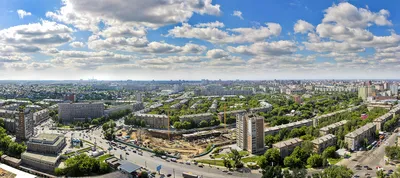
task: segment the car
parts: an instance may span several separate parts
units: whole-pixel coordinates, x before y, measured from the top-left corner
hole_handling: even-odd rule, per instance
[[[227,170],[223,170],[222,172],[227,173],[228,171]]]
[[[363,166],[363,167],[367,169],[369,167],[367,165]]]
[[[117,148],[114,148],[114,150],[117,150]]]
[[[227,173],[228,175],[232,175],[232,173],[230,172]]]
[[[391,168],[389,171],[388,169],[388,173],[393,173],[394,172]]]
[[[361,176],[355,175],[354,174],[353,178],[359,178]]]
[[[171,174],[167,174],[167,177],[171,177]]]
[[[186,165],[190,165],[192,164],[188,161],[187,163],[186,161]]]
[[[368,167],[367,170],[372,170],[372,168]]]
[[[126,155],[129,155],[128,151],[127,153],[126,151]]]
[[[133,153],[136,153],[136,150],[132,150]]]
[[[199,164],[198,167],[203,168],[204,166],[205,165]]]
[[[368,173],[366,173],[365,176],[370,176],[370,174]]]

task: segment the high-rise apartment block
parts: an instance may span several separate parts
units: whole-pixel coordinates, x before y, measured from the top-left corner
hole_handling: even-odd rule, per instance
[[[87,119],[90,120],[96,118],[102,117],[104,114],[104,104],[102,103],[59,103],[58,105],[58,109],[59,119],[62,119],[63,123],[64,122],[83,121]]]
[[[33,112],[29,112],[31,111],[27,109],[25,111],[21,111],[19,114],[17,121],[15,124],[16,132],[16,139],[19,140],[25,140],[34,135],[34,127]]]
[[[254,154],[255,153],[261,153],[265,150],[264,135],[264,118],[253,114],[239,114],[237,115],[236,124],[236,133],[237,144],[241,149],[246,150]]]
[[[397,96],[398,94],[398,85],[397,84],[393,84],[391,85],[390,86],[390,90],[392,94],[393,95]]]

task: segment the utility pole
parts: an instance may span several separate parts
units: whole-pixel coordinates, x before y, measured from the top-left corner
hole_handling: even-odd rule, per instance
[[[175,178],[175,170],[173,168],[173,172],[174,178]]]

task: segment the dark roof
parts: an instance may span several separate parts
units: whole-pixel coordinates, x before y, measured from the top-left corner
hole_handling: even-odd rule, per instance
[[[126,161],[121,161],[121,165],[117,168],[120,170],[123,170],[127,172],[132,173],[142,168],[140,167],[142,166],[139,166],[130,162]]]

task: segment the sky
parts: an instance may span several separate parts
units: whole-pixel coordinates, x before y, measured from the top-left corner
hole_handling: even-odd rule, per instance
[[[0,80],[76,80],[93,78],[101,80],[180,80],[218,79],[227,80],[237,79],[250,80],[288,79],[398,79],[400,68],[400,13],[395,11],[400,6],[400,0],[351,0],[347,1],[339,0],[332,1],[324,0],[161,0],[16,0],[0,0]]]

